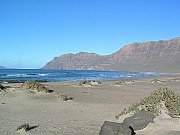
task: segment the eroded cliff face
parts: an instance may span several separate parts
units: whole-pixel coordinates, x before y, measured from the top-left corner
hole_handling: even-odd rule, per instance
[[[119,50],[113,54],[113,59],[117,62],[115,63],[114,63],[112,68],[118,70],[122,70],[141,71],[146,71],[165,72],[179,72],[180,70],[180,38],[176,38],[168,41],[163,40],[159,41],[155,41],[139,43],[135,43],[128,45],[127,45]]]
[[[176,38],[169,41],[162,40],[158,41],[145,42],[139,43],[135,43],[128,45],[127,45],[115,53],[113,55],[117,57],[121,57],[125,56],[132,57],[149,58],[154,57],[173,57],[177,55],[179,55],[180,51],[180,38]]]
[[[138,43],[135,43],[127,45],[120,49],[116,52],[110,55],[108,55],[102,56],[94,53],[90,53],[82,52],[75,54],[67,54],[57,57],[56,57],[51,61],[46,64],[43,68],[46,69],[57,69],[78,70],[116,70],[137,71],[145,71],[166,72],[180,72],[180,38],[176,38],[168,41],[164,40]]]
[[[98,70],[102,70],[104,69],[100,67],[98,62],[100,61],[102,62],[107,59],[104,58],[104,57],[94,53],[80,52],[81,53],[73,54],[67,54],[57,57],[56,57],[51,61],[44,66],[45,69],[58,69],[75,70],[92,70],[96,69]]]

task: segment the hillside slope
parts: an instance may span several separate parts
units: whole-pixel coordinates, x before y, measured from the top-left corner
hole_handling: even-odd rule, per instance
[[[1,66],[0,65],[0,69],[7,69],[5,67]]]
[[[46,64],[43,68],[46,69],[56,69],[77,70],[116,70],[137,71],[145,71],[166,72],[180,72],[180,38],[174,38],[176,39],[169,40],[151,41],[149,42],[133,43],[125,46],[114,53],[109,55],[104,55],[104,56],[93,53],[82,52],[75,54],[67,54],[57,57],[56,57],[51,61]]]

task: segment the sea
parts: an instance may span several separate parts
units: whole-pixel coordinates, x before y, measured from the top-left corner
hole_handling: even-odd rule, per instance
[[[62,82],[60,81],[74,82],[84,80],[95,80],[99,81],[110,80],[116,80],[133,79],[146,78],[157,77],[163,75],[164,75],[164,73],[148,72],[137,72],[117,71],[97,71],[77,70],[53,70],[35,69],[0,69],[0,82],[17,82],[29,80],[33,80],[43,82]]]

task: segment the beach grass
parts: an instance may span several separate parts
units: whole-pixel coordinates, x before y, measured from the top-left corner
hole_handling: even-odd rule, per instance
[[[27,80],[29,81],[25,81],[25,83],[23,83],[21,87],[27,89],[33,90],[37,90],[38,92],[42,92],[49,93],[53,91],[51,90],[50,90],[47,88],[42,84],[36,81],[35,81]]]
[[[73,100],[74,98],[69,96],[65,93],[63,94],[57,93],[57,98],[62,100],[63,101]]]
[[[160,103],[164,103],[164,104],[168,111],[167,113],[172,117],[179,117],[180,115],[180,96],[178,94],[171,90],[167,88],[161,88],[151,93],[151,95],[147,97],[146,97],[138,102],[132,105],[128,108],[126,108],[121,112],[114,117],[118,118],[123,115],[126,114],[130,113],[134,113],[138,111],[139,110],[144,110],[148,111],[152,113],[154,117],[159,116],[157,115],[161,114],[161,110],[162,104]]]

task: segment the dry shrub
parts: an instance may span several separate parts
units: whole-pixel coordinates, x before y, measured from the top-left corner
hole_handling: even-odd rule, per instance
[[[118,118],[122,115],[133,112],[134,113],[138,111],[139,110],[143,110],[141,109],[151,112],[154,116],[154,117],[158,116],[161,112],[160,108],[161,108],[162,105],[160,104],[163,102],[165,106],[168,111],[168,114],[172,117],[180,117],[180,96],[178,94],[171,90],[167,88],[160,88],[160,89],[153,92],[150,96],[146,97],[138,102],[134,104],[128,108],[125,109],[117,115],[114,117]]]

